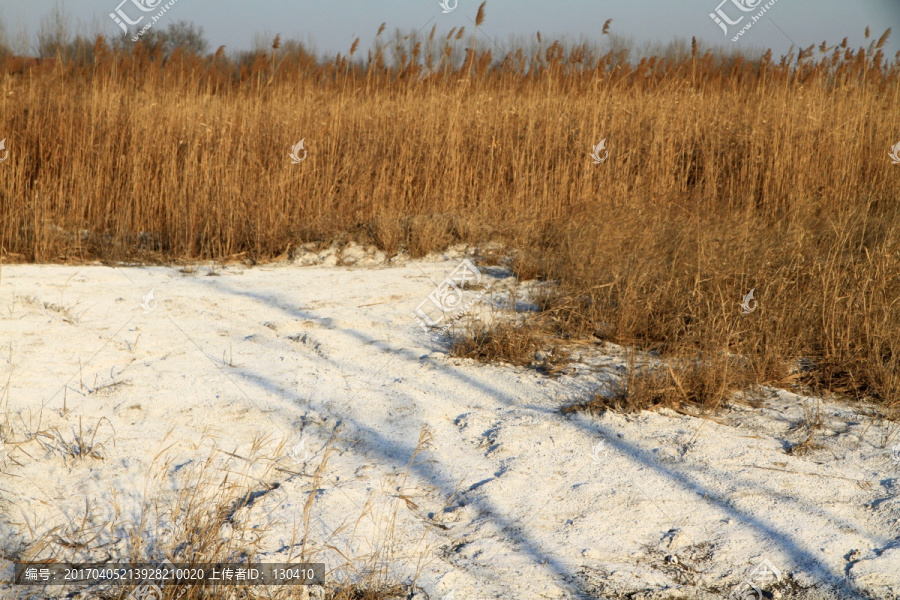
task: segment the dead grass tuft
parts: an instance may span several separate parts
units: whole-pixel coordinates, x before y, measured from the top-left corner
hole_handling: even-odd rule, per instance
[[[689,414],[712,412],[729,401],[733,392],[744,388],[747,384],[747,372],[728,357],[698,356],[691,359],[671,360],[661,363],[636,366],[632,358],[624,375],[606,384],[587,401],[567,406],[562,409],[563,414],[582,412],[597,414],[610,410],[620,412],[636,412],[644,410],[652,410],[664,407]]]
[[[569,354],[558,341],[554,342],[534,323],[515,324],[511,323],[497,323],[492,325],[476,322],[464,331],[454,334],[450,352],[450,356],[472,359],[485,363],[503,362],[517,366],[524,366],[537,368],[549,374],[559,373],[569,361]]]
[[[392,257],[403,251],[413,258],[418,258],[445,250],[450,246],[464,242],[468,243],[479,240],[484,227],[460,215],[441,213],[409,216],[397,215],[379,215],[356,229],[354,237],[358,242],[372,245]]]

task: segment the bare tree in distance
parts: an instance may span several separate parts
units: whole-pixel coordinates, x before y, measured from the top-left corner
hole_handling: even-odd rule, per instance
[[[138,42],[150,47],[158,47],[168,57],[178,47],[184,52],[197,55],[205,55],[210,45],[203,35],[203,28],[191,22],[181,20],[171,23],[164,29],[152,28],[144,32],[137,41],[133,41],[135,33],[124,34],[119,39],[118,45],[123,48],[133,48]]]

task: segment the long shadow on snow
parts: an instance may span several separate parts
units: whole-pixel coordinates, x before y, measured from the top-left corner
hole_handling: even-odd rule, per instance
[[[655,462],[649,453],[618,439],[611,430],[568,420],[590,435],[602,434],[609,444],[634,461],[670,479],[685,490],[694,493],[766,537],[776,541],[783,550],[792,556],[796,564],[811,567],[823,574],[843,597],[858,600],[872,600],[844,578],[834,574],[812,554],[800,546],[789,534],[778,531],[773,526],[735,508],[727,499],[714,494],[683,473],[672,471]],[[568,583],[573,592],[585,596],[590,596],[586,588],[574,583],[578,578],[559,561],[541,550],[538,543],[523,530],[516,530],[518,523],[502,516],[488,499],[473,499],[480,512],[491,517],[502,532],[506,532],[513,543],[525,548],[528,555],[539,564],[543,564],[564,582]],[[293,308],[273,296],[235,288],[221,281],[209,282],[201,280],[206,285],[227,293],[251,299],[282,311],[290,317],[316,322],[330,329],[335,328],[331,319]],[[385,438],[382,434],[347,417],[337,416],[341,420],[349,421],[353,427],[369,436],[375,443],[366,445],[383,459],[396,460],[397,453],[405,455],[404,465],[415,449]],[[558,414],[543,407],[517,405],[500,391],[461,372],[447,369],[443,373],[510,406],[517,406],[543,412],[553,418],[563,418]],[[424,465],[419,465],[414,468],[420,477],[441,489],[446,498],[457,490],[457,482],[439,473],[429,473]],[[360,343],[382,347],[408,360],[418,362],[419,356],[407,349],[391,349],[387,344],[356,330],[342,329],[344,333],[357,339]],[[278,385],[255,373],[237,371],[245,380],[284,397],[283,391]],[[294,401],[301,398],[285,398]]]

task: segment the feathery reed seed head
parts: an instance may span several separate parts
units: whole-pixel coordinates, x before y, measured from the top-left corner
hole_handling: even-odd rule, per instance
[[[483,23],[485,16],[485,11],[486,1],[482,2],[478,9],[476,17],[475,22],[476,27],[481,26]]]

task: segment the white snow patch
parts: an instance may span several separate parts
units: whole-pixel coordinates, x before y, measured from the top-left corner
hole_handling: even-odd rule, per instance
[[[335,430],[338,439],[316,499],[313,532],[324,543],[343,523],[354,523],[370,499],[376,510],[336,542],[362,554],[378,544],[422,429],[430,431],[430,447],[415,464],[403,491],[415,502],[401,506],[396,576],[410,582],[421,560],[426,563],[418,581],[431,598],[615,598],[639,592],[646,598],[723,598],[765,559],[780,570],[783,582],[816,587],[804,595],[788,585],[777,588],[782,597],[899,598],[900,591],[898,464],[890,455],[898,428],[861,408],[770,389],[760,408],[731,407],[711,422],[670,412],[563,416],[559,407],[584,398],[622,369],[623,357],[614,347],[584,353],[569,374],[553,379],[531,370],[447,358],[447,344],[422,331],[410,314],[459,263],[453,254],[389,267],[385,257],[350,248],[349,258],[370,268],[328,266],[335,254],[257,267],[230,266],[181,272],[178,268],[28,265],[3,267],[0,284],[0,430],[6,443],[0,456],[0,552],[9,557],[37,536],[79,520],[87,503],[110,519],[112,491],[123,514],[137,516],[155,454],[170,444],[171,470],[204,460],[212,447],[240,455],[259,434],[286,440],[277,490],[259,497],[248,514],[286,524],[269,532],[266,561],[282,558],[309,492],[310,476]],[[798,455],[785,450],[800,439],[795,426],[818,410],[824,422],[812,451]],[[93,457],[75,458],[79,421],[94,436]],[[496,299],[512,284],[499,268],[487,268]],[[115,531],[102,531],[95,545],[122,550]],[[340,564],[339,556],[324,554],[329,565]]]

